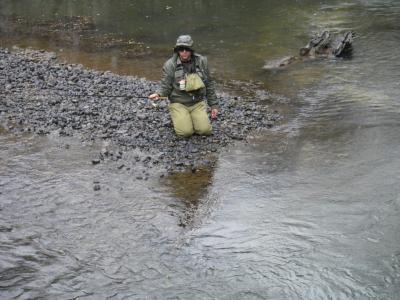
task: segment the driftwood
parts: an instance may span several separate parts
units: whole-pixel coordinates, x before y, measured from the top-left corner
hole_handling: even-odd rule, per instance
[[[309,43],[304,47],[300,49],[300,56],[329,56],[342,57],[346,56],[351,55],[352,49],[352,44],[354,36],[353,32],[347,32],[343,35],[334,35],[328,32],[329,31],[324,31],[322,34],[318,35],[311,39]]]
[[[310,40],[306,46],[301,48],[299,52],[299,56],[289,56],[279,59],[267,62],[263,67],[263,69],[277,69],[285,67],[290,64],[296,61],[301,61],[306,58],[327,57],[347,57],[351,56],[352,52],[352,43],[354,39],[354,33],[350,31],[343,34],[332,34],[327,31],[322,32],[322,33],[315,36]]]

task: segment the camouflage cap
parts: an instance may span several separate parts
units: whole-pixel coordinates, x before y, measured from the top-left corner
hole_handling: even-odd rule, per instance
[[[177,40],[176,44],[174,48],[175,50],[178,47],[187,47],[191,49],[194,43],[190,35],[182,35],[178,37]]]

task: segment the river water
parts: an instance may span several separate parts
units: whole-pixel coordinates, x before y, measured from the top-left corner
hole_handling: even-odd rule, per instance
[[[400,3],[394,0],[322,1],[191,1],[14,1],[0,2],[1,47],[28,46],[55,51],[70,62],[82,63],[88,67],[158,79],[161,64],[169,54],[176,36],[187,32],[192,34],[200,52],[208,55],[220,88],[229,88],[246,94],[251,86],[269,91],[256,95],[274,94],[274,104],[285,116],[283,123],[252,138],[248,144],[237,144],[222,152],[215,170],[139,181],[110,163],[92,167],[90,159],[100,145],[84,145],[75,139],[55,136],[16,136],[0,131],[0,299],[400,299],[400,187],[399,183],[400,123]],[[352,30],[357,34],[351,59],[317,59],[296,63],[284,69],[272,71],[261,70],[265,62],[296,54],[313,33],[325,29],[338,32]],[[72,29],[49,33],[16,19],[49,22],[63,16],[90,16],[99,35],[114,35],[139,41],[145,54],[128,58],[116,47],[89,51]],[[102,189],[93,191],[97,183]]]

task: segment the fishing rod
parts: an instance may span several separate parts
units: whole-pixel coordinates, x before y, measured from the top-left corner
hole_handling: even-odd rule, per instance
[[[159,106],[153,101],[164,100],[168,100],[168,97],[163,96],[159,96],[157,100],[153,100],[151,99],[147,96],[137,96],[119,95],[106,95],[92,94],[94,95],[90,95],[91,96],[103,97],[108,98],[120,98],[141,99],[145,99],[149,101],[153,107],[157,108]],[[77,97],[84,97],[82,96],[74,96]],[[85,95],[85,96],[89,96],[89,95]],[[68,95],[67,96],[68,98]]]
[[[94,97],[115,98],[130,98],[141,99],[145,99],[152,100],[148,97],[150,96],[134,95],[124,95],[120,94],[120,95],[101,94],[97,93],[88,94],[71,94],[64,90],[58,89],[47,89],[45,88],[40,90],[44,91],[48,91],[50,95],[53,94],[60,97],[68,97],[66,98],[73,97],[79,98],[86,97]],[[159,96],[157,100],[166,100],[169,98],[164,96]],[[31,93],[33,92],[29,93],[30,96],[35,96],[33,95],[39,96],[39,93]],[[63,93],[56,93],[59,92],[65,92],[65,94]]]
[[[97,94],[99,93],[93,94],[78,95],[68,94],[69,93],[63,94],[57,93],[57,91],[63,91],[59,89],[45,89],[47,90],[51,93],[52,92],[57,96],[63,98],[74,98],[93,97],[112,98],[116,98],[137,99],[145,99],[151,102],[152,106],[157,107],[159,106],[153,101],[164,100],[168,100],[168,97],[163,96],[159,96],[157,100],[153,100],[149,98],[149,96],[126,95],[117,95]],[[39,94],[30,93],[30,96],[39,96]]]
[[[156,107],[160,106],[153,101],[163,100],[167,100],[168,98],[169,97],[162,96],[158,97],[158,99],[157,100],[153,100],[151,99],[147,96],[136,96],[130,95],[132,96],[124,95],[106,95],[95,94],[91,95],[75,95],[77,96],[71,95],[66,95],[66,97],[74,97],[81,98],[86,96],[95,97],[113,98],[117,98],[136,99],[145,99],[149,101],[154,108],[158,108]],[[63,96],[58,94],[58,96],[64,97]]]
[[[150,96],[144,96],[126,95],[109,95],[95,94],[77,95],[64,95],[56,94],[57,96],[66,97],[75,97],[79,98],[84,97],[96,97],[115,98],[125,98],[144,99],[153,100],[148,97]],[[155,101],[160,100],[167,100],[168,98],[169,97],[161,96]]]
[[[90,96],[94,96],[110,98],[130,98],[141,99],[145,99],[152,100],[148,97],[150,96],[143,96],[125,95],[107,95],[94,94],[90,95],[80,95],[75,97]],[[166,100],[169,98],[164,96],[159,96],[157,100]]]

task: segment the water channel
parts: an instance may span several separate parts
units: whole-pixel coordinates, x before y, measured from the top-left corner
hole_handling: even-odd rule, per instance
[[[257,97],[273,94],[273,104],[285,116],[282,123],[253,137],[249,143],[238,143],[221,152],[216,169],[190,174],[184,173],[140,182],[109,164],[94,167],[89,161],[97,145],[85,145],[75,139],[56,136],[16,136],[0,130],[0,299],[399,299],[400,291],[400,115],[400,2],[393,0],[319,1],[226,1],[155,1],[133,0],[112,1],[1,0],[0,5],[0,47],[20,46],[53,51],[68,62],[81,63],[88,67],[158,80],[162,63],[168,56],[178,34],[191,33],[199,52],[208,56],[220,90],[249,95],[251,87],[257,87]],[[279,70],[262,70],[265,62],[296,54],[313,34],[325,29],[335,32],[351,30],[356,33],[353,56],[348,59],[317,59],[299,62]],[[122,41],[137,45],[136,50],[128,53]],[[84,32],[95,33],[97,39],[89,41]],[[93,184],[101,184],[101,190],[93,191]],[[104,42],[114,40],[114,45],[105,47]]]

